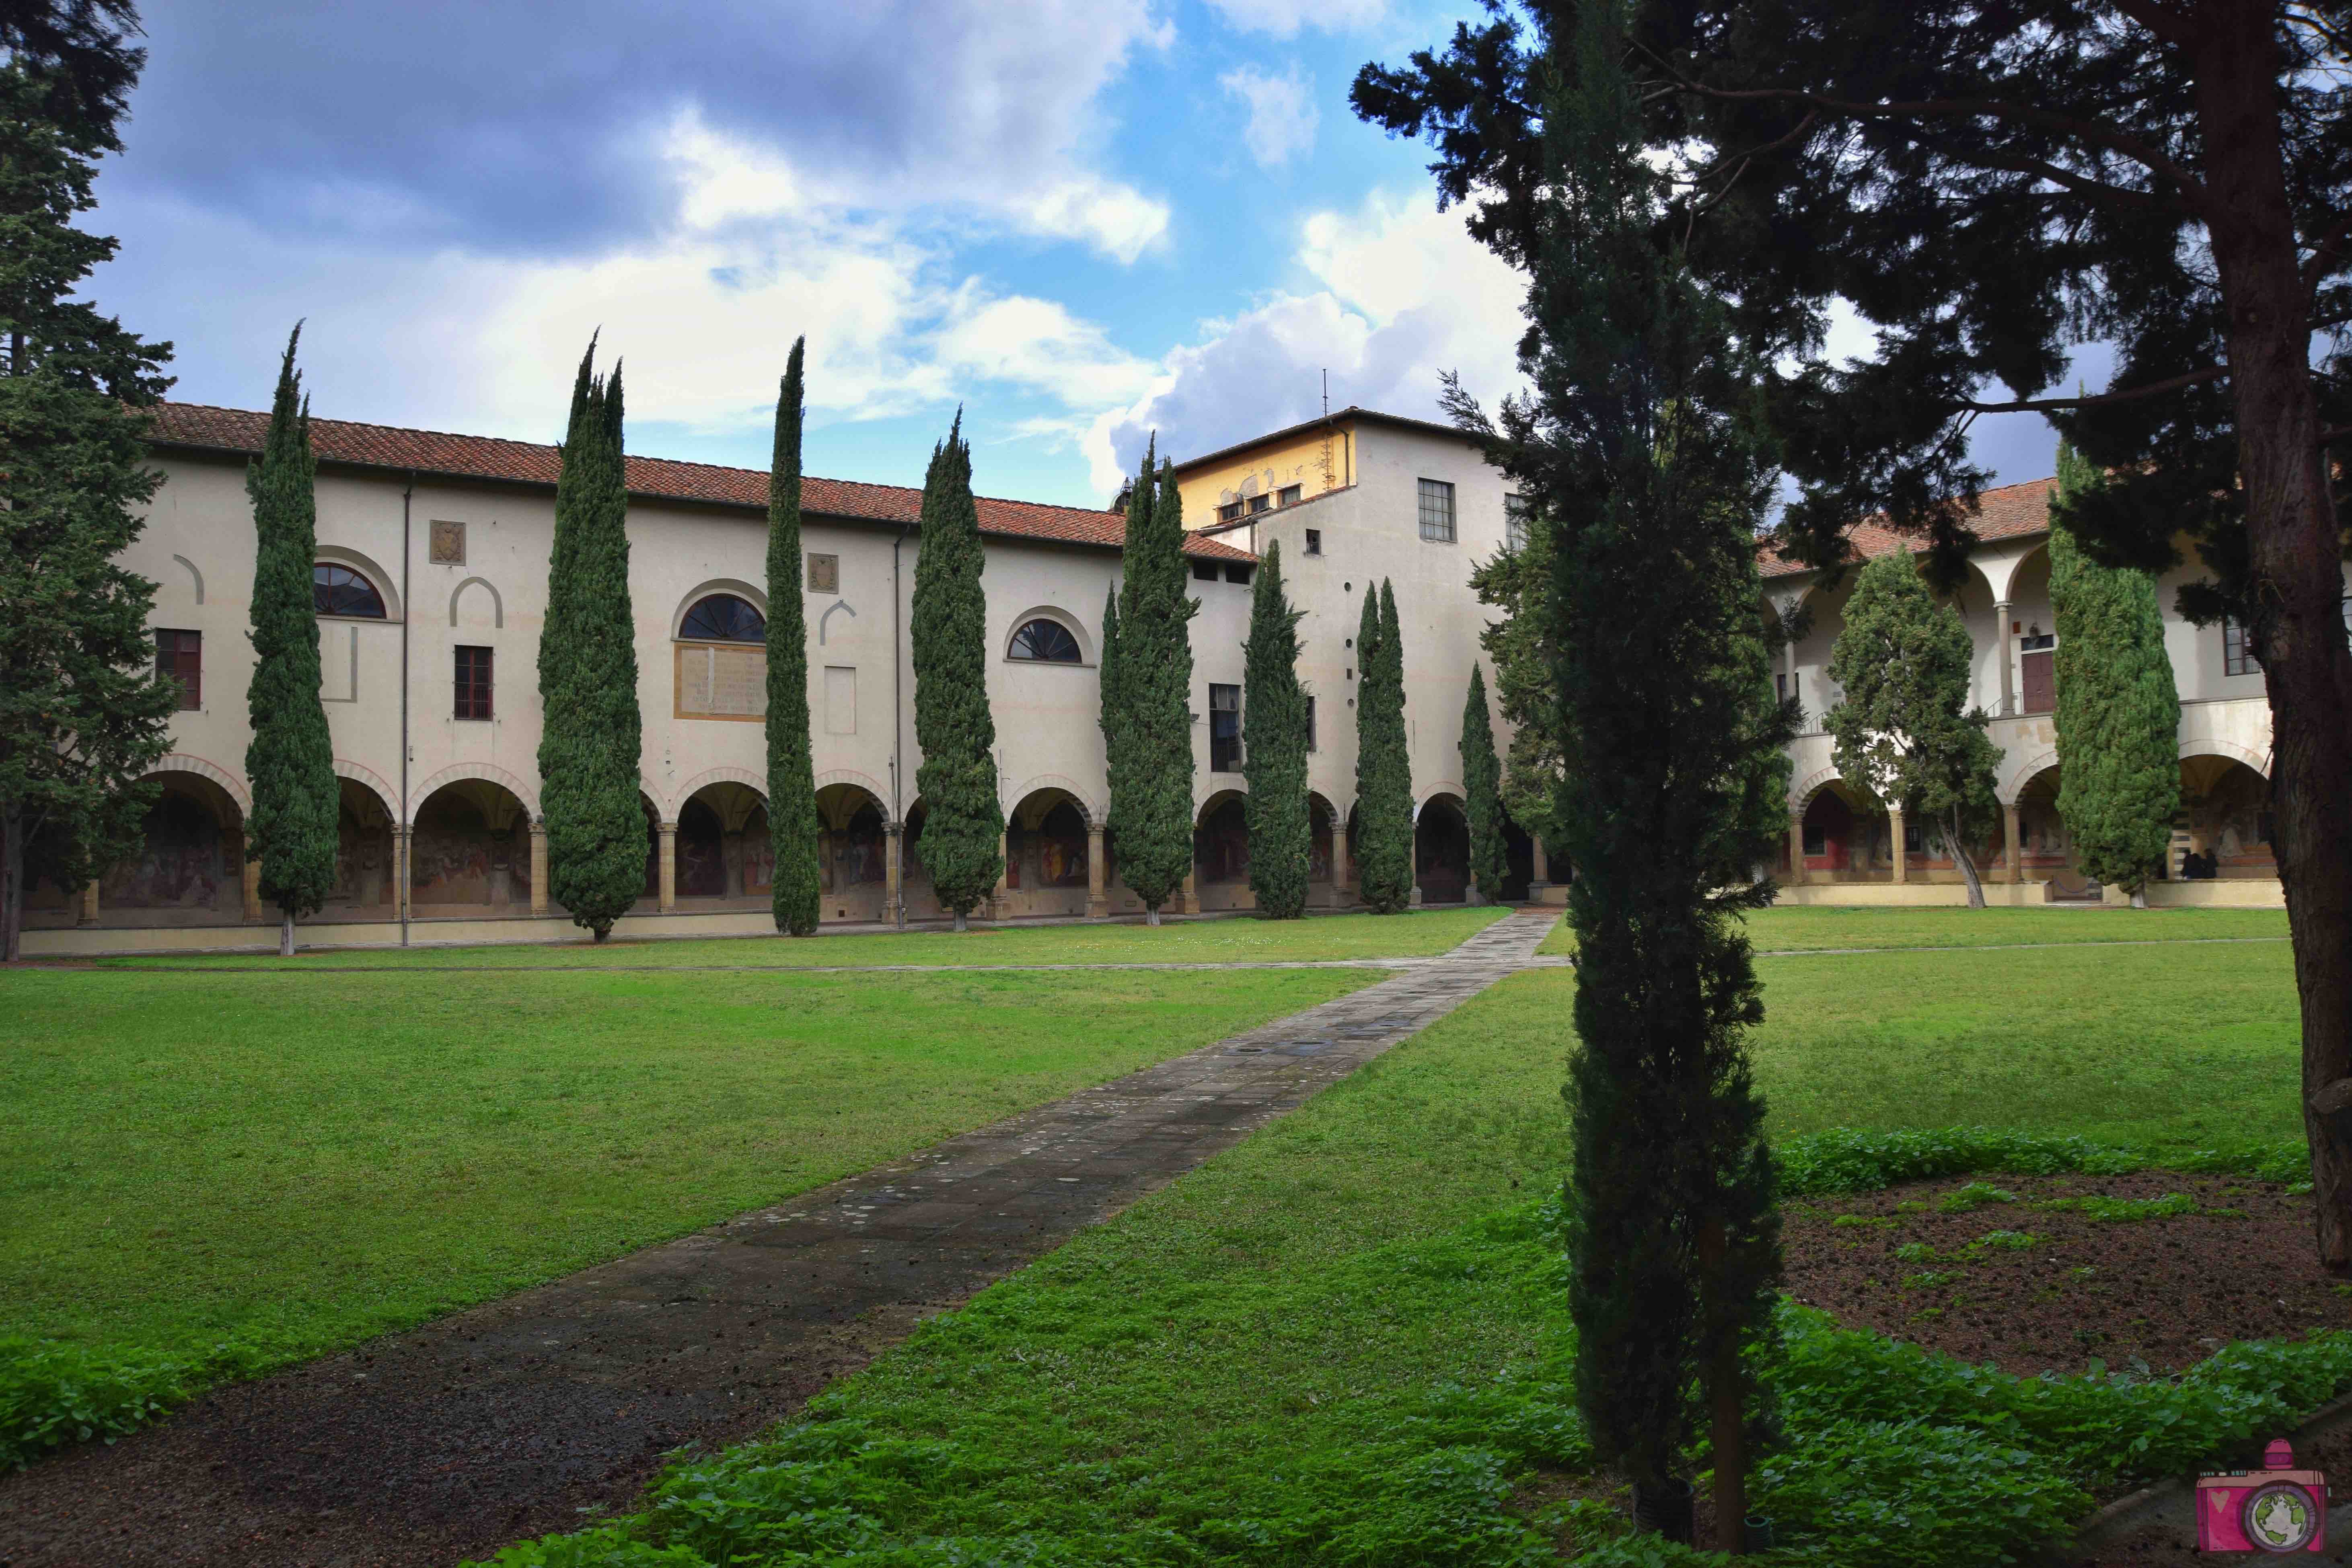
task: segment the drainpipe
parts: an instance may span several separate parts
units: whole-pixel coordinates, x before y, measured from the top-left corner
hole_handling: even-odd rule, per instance
[[[400,831],[404,835],[410,828],[411,808],[409,799],[410,757],[410,626],[414,617],[410,588],[411,510],[415,474],[411,468],[403,494],[403,549],[400,595],[404,611],[401,631],[400,733]],[[410,946],[410,889],[414,879],[407,857],[394,857],[402,862],[396,869],[401,880],[395,888],[395,898],[400,915],[402,948]]]
[[[894,911],[895,927],[902,932],[906,927],[905,818],[901,799],[903,716],[901,699],[901,638],[900,550],[911,528],[903,524],[893,545],[892,585],[893,589],[893,744],[890,763],[891,811],[900,831],[900,871],[897,906]]]

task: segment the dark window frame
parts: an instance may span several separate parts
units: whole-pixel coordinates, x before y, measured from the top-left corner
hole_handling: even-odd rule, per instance
[[[1305,530],[1304,554],[1311,556],[1318,556],[1322,555],[1321,540],[1321,531],[1314,529]]]
[[[315,561],[313,572],[313,607],[316,615],[340,618],[384,620],[389,618],[387,605],[380,590],[363,572],[338,561]]]
[[[1303,493],[1303,486],[1295,484],[1278,489],[1276,496],[1276,506],[1280,507],[1287,507],[1300,503]]]
[[[196,629],[154,627],[156,642],[156,668],[159,677],[176,679],[182,689],[177,711],[201,710],[202,707],[202,633]]]
[[[1081,665],[1085,663],[1083,648],[1074,630],[1050,616],[1034,616],[1024,622],[1015,631],[1008,647],[1007,658],[1017,661],[1055,664]],[[1034,629],[1047,628],[1044,635],[1032,636]]]
[[[740,595],[721,592],[703,595],[691,605],[680,622],[677,641],[740,646],[766,643],[766,616]],[[726,611],[727,620],[703,615],[706,606],[722,604],[737,605],[758,624],[756,635],[743,635],[744,625],[740,616],[732,611]]]
[[[453,661],[453,718],[461,721],[488,721],[494,717],[493,699],[495,658],[493,647],[478,645],[455,645]]]
[[[1515,492],[1506,495],[1504,503],[1505,518],[1505,549],[1514,553],[1526,550],[1528,542],[1529,499],[1522,494]]]
[[[1193,557],[1191,563],[1192,575],[1195,581],[1214,583],[1219,580],[1218,563],[1213,559],[1206,557]]]
[[[1420,538],[1424,542],[1452,543],[1457,541],[1455,487],[1452,482],[1423,478],[1417,478],[1417,499]]]
[[[1238,773],[1244,768],[1241,726],[1241,688],[1240,684],[1209,683],[1210,771],[1219,773]]]

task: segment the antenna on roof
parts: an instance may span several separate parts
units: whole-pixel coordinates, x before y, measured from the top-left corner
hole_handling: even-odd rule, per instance
[[[1324,489],[1328,491],[1335,487],[1332,439],[1328,392],[1328,372],[1326,366],[1321,372],[1322,392],[1322,416],[1325,429],[1320,456],[1320,465],[1324,480]]]
[[[1322,416],[1328,421],[1329,417],[1328,378],[1328,367],[1321,370],[1322,403]]]

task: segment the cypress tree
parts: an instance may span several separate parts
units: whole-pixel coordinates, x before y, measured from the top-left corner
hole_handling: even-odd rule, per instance
[[[1357,807],[1360,896],[1374,913],[1394,913],[1409,908],[1415,880],[1413,805],[1404,710],[1401,629],[1392,588],[1385,579],[1377,592],[1368,584],[1359,642],[1360,671],[1358,710]]]
[[[2055,724],[2061,765],[2058,806],[2085,874],[2122,887],[2144,908],[2146,880],[2167,852],[2180,795],[2177,742],[2179,705],[2153,576],[2134,567],[2104,567],[2085,555],[2065,522],[2067,506],[2105,487],[2101,472],[2063,441],[2059,452],[2057,521],[2050,536],[2051,592],[2057,632]]]
[[[1465,705],[1460,746],[1469,842],[1469,858],[1476,896],[1486,901],[1499,901],[1507,869],[1504,812],[1500,795],[1501,767],[1495,744],[1482,668],[1474,663]]]
[[[778,930],[795,936],[812,936],[817,930],[820,895],[819,826],[814,799],[801,537],[802,458],[804,337],[791,351],[777,405],[769,496],[767,578],[770,603],[766,626],[766,716],[768,816],[774,868],[772,880],[773,917]]]
[[[1116,582],[1107,587],[1098,668],[1098,725],[1104,738],[1107,780],[1115,780],[1120,773],[1127,729],[1120,692],[1121,636],[1118,608],[1118,587]],[[1108,866],[1102,868],[1106,888],[1111,869]],[[1103,840],[1107,853],[1110,852],[1108,834]],[[1106,826],[1113,820],[1107,807]]]
[[[1109,825],[1117,832],[1121,877],[1147,907],[1149,923],[1158,925],[1161,905],[1181,888],[1193,863],[1193,763],[1189,622],[1200,606],[1189,595],[1180,494],[1166,464],[1155,471],[1156,440],[1149,445],[1128,508],[1118,616],[1119,644],[1115,685],[1106,691],[1106,714],[1117,710],[1120,738],[1112,742]]]
[[[0,22],[0,963],[19,958],[23,895],[37,876],[76,889],[136,845],[156,787],[138,781],[170,747],[169,713],[178,705],[178,685],[159,679],[150,616],[155,585],[119,563],[143,527],[141,508],[161,483],[142,440],[150,408],[170,383],[161,373],[171,346],[142,342],[81,296],[83,280],[118,248],[114,240],[73,227],[74,216],[93,209],[94,160],[119,146],[112,127],[144,54],[88,16],[89,26],[48,47]]]
[[[320,634],[314,607],[315,461],[310,444],[307,405],[294,365],[299,323],[285,352],[262,455],[247,469],[247,487],[256,518],[257,558],[249,613],[255,664],[247,695],[251,733],[245,762],[253,804],[247,828],[246,858],[260,862],[259,891],[281,914],[280,953],[292,956],[296,919],[317,912],[334,886],[339,842],[340,783],[332,766],[332,746],[320,694]]]
[[[1306,702],[1295,668],[1300,647],[1296,627],[1304,612],[1292,609],[1284,591],[1278,543],[1270,544],[1255,577],[1251,629],[1245,645],[1244,728],[1246,823],[1250,845],[1250,881],[1260,914],[1276,920],[1303,917],[1307,893],[1312,833],[1307,786]]]
[[[916,730],[922,758],[917,785],[928,807],[922,840],[923,858],[942,904],[953,912],[957,931],[966,930],[968,912],[989,895],[1002,874],[1004,824],[993,753],[995,736],[987,689],[982,549],[971,485],[970,447],[961,436],[961,410],[949,436],[935,450],[926,477],[910,625],[911,652],[916,679]]]
[[[557,489],[546,620],[538,656],[544,726],[538,755],[549,853],[551,893],[600,942],[643,892],[646,822],[640,804],[641,725],[628,573],[622,372],[618,362],[609,379],[593,374],[593,339],[577,372]]]
[[[1826,673],[1843,696],[1824,717],[1842,776],[1932,828],[1967,880],[1970,907],[1984,905],[1978,871],[1965,846],[1988,826],[1997,807],[1992,772],[2000,753],[1986,733],[1990,715],[1969,703],[1973,649],[1958,610],[1936,602],[1907,551],[1897,551],[1871,561],[1858,575]]]

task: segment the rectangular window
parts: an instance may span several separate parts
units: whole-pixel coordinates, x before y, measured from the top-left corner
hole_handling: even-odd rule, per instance
[[[1271,498],[1263,495],[1248,499],[1247,511],[1249,515],[1255,515],[1270,509],[1273,503]]]
[[[1297,504],[1300,501],[1302,494],[1302,486],[1293,485],[1282,489],[1276,492],[1276,505],[1286,507]]]
[[[490,647],[461,646],[455,648],[454,717],[460,720],[488,720],[492,719],[493,651]]]
[[[1802,851],[1807,858],[1826,856],[1828,852],[1826,827],[1824,823],[1808,819],[1803,825],[1801,832]]]
[[[2225,676],[2240,676],[2260,673],[2260,667],[2247,648],[2244,629],[2234,617],[2225,617],[2222,625]]]
[[[1233,502],[1223,504],[1218,509],[1217,515],[1220,522],[1229,522],[1238,521],[1243,515],[1243,503],[1237,500]]]
[[[1209,688],[1210,724],[1210,767],[1212,772],[1236,772],[1243,766],[1241,734],[1241,688],[1237,685],[1212,684]]]
[[[836,554],[810,552],[806,558],[806,592],[833,594],[839,592],[839,562]]]
[[[1248,563],[1227,563],[1223,569],[1224,581],[1230,583],[1246,585],[1252,581],[1254,567]]]
[[[1514,552],[1525,550],[1528,536],[1528,521],[1529,505],[1527,496],[1511,494],[1505,497],[1506,549]]]
[[[1213,582],[1219,580],[1218,563],[1213,560],[1196,558],[1191,563],[1192,576],[1196,581]]]
[[[1304,554],[1318,556],[1322,553],[1320,530],[1308,529],[1305,532]]]
[[[1310,752],[1317,752],[1317,713],[1316,698],[1307,695],[1305,699],[1305,721],[1306,750]]]
[[[156,664],[158,675],[167,680],[176,680],[180,688],[179,710],[193,710],[201,709],[201,633],[194,630],[159,629],[155,633],[157,648]]]
[[[1789,688],[1790,679],[1786,672],[1775,674],[1776,699],[1785,703],[1790,695]]]
[[[1452,542],[1455,541],[1454,488],[1453,483],[1424,479],[1418,479],[1419,537],[1427,542]]]

